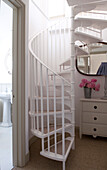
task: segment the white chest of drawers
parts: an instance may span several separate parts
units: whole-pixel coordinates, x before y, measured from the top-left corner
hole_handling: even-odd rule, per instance
[[[80,117],[80,139],[82,136],[82,134],[91,135],[95,136],[94,137],[98,136],[107,137],[107,100],[95,99],[80,99],[81,108]]]

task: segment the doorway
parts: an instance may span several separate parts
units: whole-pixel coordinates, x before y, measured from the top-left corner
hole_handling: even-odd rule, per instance
[[[1,0],[0,22],[1,20],[0,31],[0,166],[1,170],[8,170],[12,169],[13,165],[12,152],[12,117],[11,109],[12,103],[12,57],[12,51],[13,51],[12,47],[13,41],[12,43],[13,37],[13,9],[9,6],[3,1],[2,2]]]
[[[12,130],[12,158],[13,166],[19,166],[21,167],[25,165],[25,158],[26,154],[25,149],[26,145],[25,140],[25,104],[26,106],[25,99],[25,7],[24,3],[20,0],[2,0],[7,6],[13,10],[13,24],[12,45],[12,89],[11,102],[12,100],[11,106],[12,114],[11,112]],[[6,20],[7,22],[7,17]]]

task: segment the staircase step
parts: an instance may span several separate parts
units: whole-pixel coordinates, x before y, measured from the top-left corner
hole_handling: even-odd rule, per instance
[[[63,98],[60,96],[56,96],[56,100],[61,100]],[[66,100],[69,100],[71,98],[68,96],[64,96],[65,101]],[[54,100],[54,98],[55,97],[51,96],[50,95],[49,100]],[[39,97],[35,96],[35,99],[41,100],[41,99],[40,95]],[[44,99],[42,100],[47,100],[47,96],[42,98]]]
[[[46,150],[40,152],[41,155],[48,158],[58,161],[66,161],[67,158],[71,149],[74,142],[74,137],[69,137],[65,139],[65,154],[63,157],[62,152],[62,141],[58,142],[57,145],[57,154],[55,154],[55,145],[51,146],[50,148],[50,152],[48,152],[48,149],[44,149]]]
[[[107,1],[105,0],[100,1],[102,0],[99,1],[99,0],[94,1],[92,0],[90,4],[90,1],[88,1],[87,4],[83,4],[74,6],[74,15],[76,15],[81,12],[84,12],[94,10],[103,11],[107,11]],[[72,0],[66,0],[69,2],[69,6],[71,1],[72,4]],[[78,1],[73,0],[76,2]],[[81,2],[83,3],[82,0]],[[84,1],[86,2],[85,0]]]
[[[29,115],[32,117],[41,116],[41,112],[40,112],[36,113],[38,112],[34,113],[29,112]],[[42,113],[44,114],[42,115],[47,116],[47,114],[52,115],[54,115],[54,111],[49,111],[49,113],[45,112]],[[65,114],[70,113],[70,110],[64,110],[64,112]],[[56,111],[56,114],[62,114],[62,111]]]
[[[57,73],[62,76],[69,74],[68,75],[71,73],[71,70],[69,69],[65,70],[64,70],[60,72]]]
[[[55,84],[56,88],[61,88],[61,86],[62,88],[61,83],[57,83],[56,81],[56,86]],[[71,87],[71,85],[65,83],[64,86],[65,87]],[[54,86],[50,84],[49,87],[53,87]]]
[[[102,39],[95,36],[89,34],[85,32],[79,31],[75,31],[75,35],[76,35],[75,41],[78,40],[83,41],[87,44],[93,43],[102,42]]]
[[[90,16],[90,19],[87,15],[86,17],[79,16],[75,18],[75,28],[80,27],[78,26],[82,25],[82,27],[86,27],[90,26],[96,29],[97,29],[101,30],[106,28],[107,26],[107,19],[104,19],[100,18],[102,19],[95,18],[91,18]]]
[[[91,51],[90,50],[90,54],[94,54],[105,53],[107,52],[107,45],[103,45],[103,43],[101,47],[101,43],[98,47],[97,45],[96,48],[92,46],[93,47],[89,47]]]
[[[48,128],[46,127],[44,127],[44,133],[41,132],[41,127],[39,130],[35,129],[31,129],[32,134],[40,138],[44,138],[48,137]],[[54,125],[50,125],[49,137],[50,136],[52,135],[55,134],[54,127]],[[62,130],[62,125],[57,125],[56,130],[57,128],[56,133],[63,131]],[[69,128],[73,126],[71,123],[65,123],[64,127],[65,129]]]
[[[83,1],[79,0],[67,0],[67,1],[70,7],[71,6],[78,5],[82,5],[87,3],[90,4],[88,3],[99,1],[97,0],[81,0]],[[101,1],[102,0],[100,0],[100,1]]]

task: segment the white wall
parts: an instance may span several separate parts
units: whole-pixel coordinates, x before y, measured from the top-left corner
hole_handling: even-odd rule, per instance
[[[29,38],[33,37],[32,36],[36,34],[42,30],[45,30],[43,29],[47,28],[49,21],[43,14],[39,9],[39,8],[36,7],[32,1],[33,0],[30,0],[29,3]],[[43,7],[42,8],[43,10]]]

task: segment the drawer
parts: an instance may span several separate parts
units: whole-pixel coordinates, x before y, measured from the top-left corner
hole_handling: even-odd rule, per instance
[[[96,136],[102,136],[107,137],[107,125],[103,125],[89,124],[85,124],[85,122],[82,126],[82,134],[84,134]]]
[[[104,124],[107,125],[107,114],[100,113],[90,112],[83,112],[83,115],[82,120],[85,124],[85,122],[88,123],[100,124]]]
[[[107,103],[91,102],[83,102],[83,111],[87,111],[96,112],[103,112],[107,113]]]

